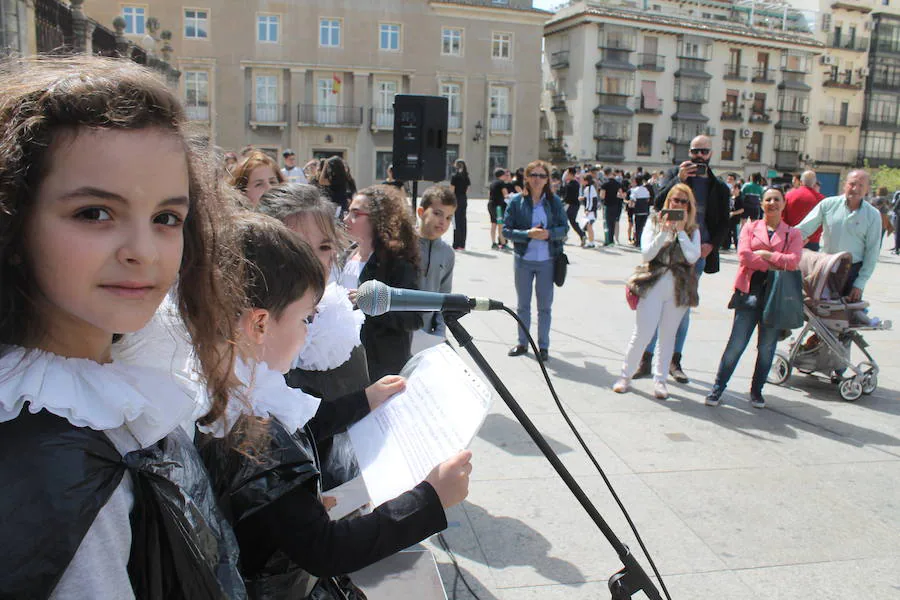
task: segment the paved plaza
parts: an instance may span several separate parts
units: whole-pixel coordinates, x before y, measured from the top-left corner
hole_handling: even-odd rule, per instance
[[[571,262],[567,284],[556,292],[548,369],[565,406],[629,511],[675,599],[900,599],[900,365],[900,334],[874,331],[865,335],[881,368],[879,390],[853,403],[843,402],[834,385],[796,372],[784,387],[765,386],[766,410],[751,409],[747,393],[756,350],[748,347],[721,406],[713,409],[702,404],[730,330],[732,313],[726,308],[738,262],[734,252],[723,254],[721,273],[700,279],[701,307],[695,309],[682,365],[693,381],[683,386],[670,382],[670,400],[654,400],[651,380],[636,380],[631,394],[617,395],[611,391],[635,319],[624,300],[623,282],[640,259],[632,248],[581,250],[573,232],[567,250]],[[474,468],[468,500],[449,512],[450,528],[444,533],[464,575],[482,600],[609,598],[605,580],[622,566],[617,556],[498,397],[472,447]],[[463,321],[480,348],[621,539],[631,547],[648,573],[650,568],[601,479],[565,425],[545,387],[533,355],[509,359],[505,353],[515,343],[515,322],[501,312],[470,314]],[[515,308],[511,254],[490,250],[485,202],[470,201],[468,251],[457,254],[454,292],[489,297]],[[900,261],[885,251],[865,294],[875,315],[900,323]],[[455,576],[449,557],[433,538],[429,544],[438,561],[449,598],[472,598]]]

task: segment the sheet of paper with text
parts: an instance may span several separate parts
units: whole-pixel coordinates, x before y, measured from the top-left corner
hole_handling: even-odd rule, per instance
[[[369,495],[376,506],[414,487],[423,480],[434,467],[467,447],[483,423],[490,407],[491,393],[486,383],[469,369],[453,349],[444,343],[418,353],[407,364],[402,374],[407,377],[407,388],[348,429]]]

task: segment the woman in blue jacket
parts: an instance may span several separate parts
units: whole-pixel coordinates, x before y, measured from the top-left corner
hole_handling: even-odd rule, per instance
[[[504,219],[503,234],[505,238],[512,241],[514,246],[514,275],[518,306],[517,313],[526,328],[530,327],[532,286],[536,292],[538,311],[538,345],[542,359],[547,361],[548,355],[552,304],[554,292],[553,283],[554,259],[563,252],[563,243],[567,236],[568,226],[565,212],[559,197],[552,193],[549,182],[550,167],[546,162],[538,160],[530,163],[525,170],[525,187],[523,192],[510,196]],[[518,344],[509,350],[509,356],[517,356],[527,353],[527,339],[523,330],[518,331]]]

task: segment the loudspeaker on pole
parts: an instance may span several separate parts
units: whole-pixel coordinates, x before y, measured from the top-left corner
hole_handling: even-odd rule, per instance
[[[404,181],[440,181],[446,178],[446,144],[448,124],[448,98],[439,96],[401,94],[394,97],[394,121],[392,159],[395,178]]]

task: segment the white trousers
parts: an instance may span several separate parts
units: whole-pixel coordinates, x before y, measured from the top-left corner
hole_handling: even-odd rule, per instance
[[[679,307],[675,305],[674,279],[671,273],[667,271],[638,303],[636,314],[636,323],[626,353],[621,372],[622,377],[630,378],[637,369],[644,350],[658,328],[658,341],[653,365],[654,381],[665,382],[668,376],[669,367],[674,349],[676,332],[688,307]]]

